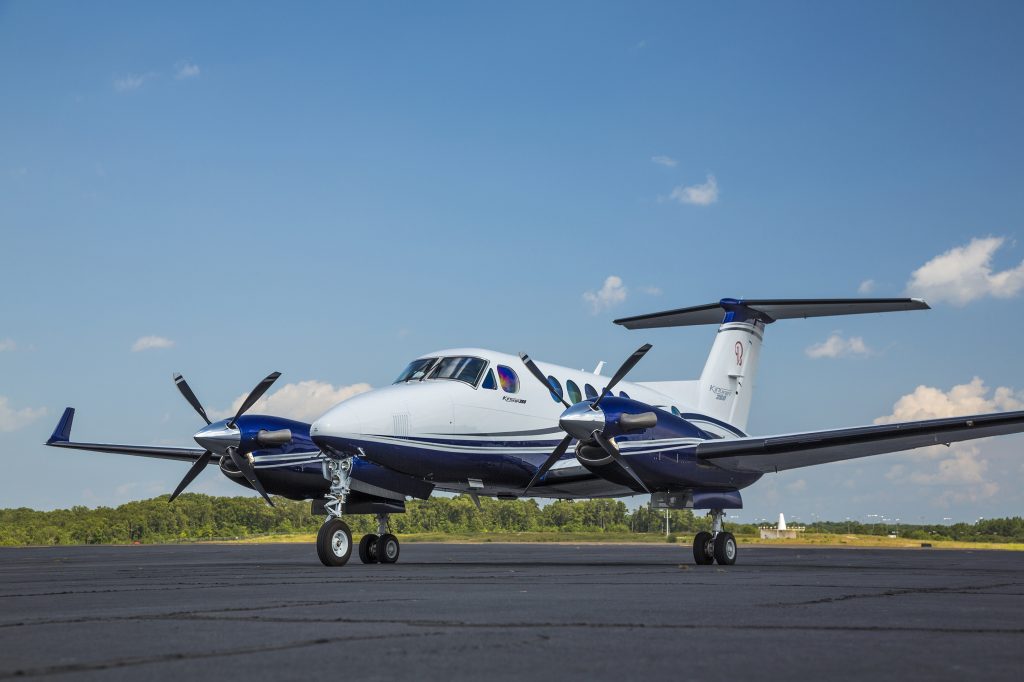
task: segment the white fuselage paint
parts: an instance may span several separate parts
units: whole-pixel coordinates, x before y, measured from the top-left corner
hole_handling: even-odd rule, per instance
[[[361,440],[365,442],[401,446],[415,442],[416,448],[448,453],[454,457],[487,451],[520,454],[548,454],[564,435],[557,425],[564,408],[529,372],[518,356],[479,348],[453,348],[425,354],[421,358],[468,356],[484,359],[488,366],[475,386],[457,380],[443,379],[416,380],[395,384],[351,397],[322,415],[311,427],[311,434]],[[700,429],[728,439],[737,434],[695,414],[696,381],[659,382],[652,384],[623,381],[614,387],[614,394],[624,393],[636,400],[670,411],[675,407]],[[594,497],[630,495],[633,491],[590,474],[570,453],[552,468],[547,482],[530,491],[538,497]],[[559,380],[568,401],[567,381],[573,381],[583,393],[588,384],[599,394],[611,378],[544,362],[536,362],[542,372]],[[434,481],[440,490],[486,494],[515,494],[521,490],[478,481]],[[520,380],[517,392],[505,391],[500,384],[494,389],[482,388],[488,371],[496,371],[499,364],[513,369]],[[429,439],[449,441],[432,445]]]

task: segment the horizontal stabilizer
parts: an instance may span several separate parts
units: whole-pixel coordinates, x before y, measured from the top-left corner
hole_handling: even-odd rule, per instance
[[[618,319],[613,322],[629,329],[640,329],[715,324],[734,321],[758,320],[766,324],[783,319],[919,310],[930,309],[923,299],[902,298],[822,299],[731,299],[727,298],[715,303]]]
[[[844,460],[987,437],[1024,432],[1024,411],[1017,411],[891,424],[887,424],[774,436],[705,441],[697,446],[696,454],[698,458],[725,469],[746,472],[767,473]]]

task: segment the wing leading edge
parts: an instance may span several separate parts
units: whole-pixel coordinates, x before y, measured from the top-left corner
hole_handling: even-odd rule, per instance
[[[921,421],[762,437],[707,441],[697,446],[696,453],[699,458],[725,469],[746,472],[769,473],[819,464],[907,450],[980,438],[1024,432],[1024,411],[1017,411]]]
[[[51,437],[47,440],[46,445],[55,447],[148,457],[192,462],[197,460],[206,451],[196,448],[178,448],[151,446],[143,446],[97,443],[70,442],[70,434],[75,412],[74,408],[66,408]]]

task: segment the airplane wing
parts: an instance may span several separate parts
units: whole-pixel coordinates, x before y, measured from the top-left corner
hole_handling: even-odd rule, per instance
[[[930,446],[987,437],[1024,432],[1024,411],[1018,411],[949,418],[773,436],[706,441],[696,446],[697,457],[725,469],[746,472],[769,473],[808,466]]]
[[[45,444],[49,446],[148,457],[194,462],[206,451],[196,448],[178,448],[166,447],[74,442],[70,441],[70,433],[75,412],[74,408],[68,407],[64,412],[53,433]],[[217,460],[210,460],[215,464]]]

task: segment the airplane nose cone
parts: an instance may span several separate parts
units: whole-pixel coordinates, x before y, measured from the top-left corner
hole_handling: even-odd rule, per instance
[[[601,409],[592,409],[591,404],[587,402],[579,402],[564,411],[559,420],[559,425],[565,432],[582,441],[590,440],[593,431],[603,431],[605,427],[605,415]]]
[[[194,435],[194,440],[202,447],[215,453],[222,454],[226,452],[228,447],[238,447],[241,439],[240,431],[236,428],[232,429],[227,428],[226,421],[220,421],[206,426]]]
[[[343,452],[348,450],[346,438],[362,433],[362,423],[359,411],[351,404],[340,404],[331,409],[312,423],[310,430],[310,435],[313,441],[323,450],[329,452]]]

